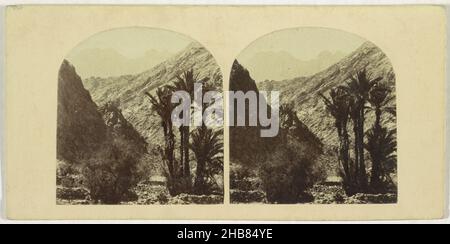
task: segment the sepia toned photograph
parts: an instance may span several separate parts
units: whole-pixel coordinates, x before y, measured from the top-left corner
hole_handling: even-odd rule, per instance
[[[250,99],[245,103],[248,123],[253,113],[259,114],[258,126],[230,127],[231,189],[230,194],[232,204],[393,204],[397,202],[397,155],[395,74],[391,62],[381,49],[368,40],[353,34],[338,30],[323,28],[296,28],[277,31],[257,39],[241,52],[233,65],[230,77],[230,91],[258,94],[256,106]],[[279,133],[272,137],[262,137],[260,131],[268,125],[261,122],[261,113],[268,113],[279,114]],[[231,101],[230,106],[237,108],[237,101]]]
[[[368,222],[447,221],[448,197],[446,166],[446,96],[447,10],[441,6],[246,6],[242,4],[233,6],[217,5],[11,5],[4,8],[4,35],[0,35],[4,48],[2,78],[4,82],[3,193],[3,216],[11,222],[22,221],[164,223],[218,223],[212,228],[199,225],[178,227],[155,232],[173,240],[267,239],[296,233],[282,228],[224,228],[219,225],[238,221],[280,223],[339,221]]]
[[[160,29],[131,27],[109,30],[97,34],[81,42],[68,53],[59,70],[58,82],[57,131],[57,203],[61,205],[120,204],[130,205],[173,204],[223,204],[223,128],[211,128],[202,123],[192,126],[188,123],[178,125],[173,123],[172,114],[177,105],[172,98],[175,93],[180,91],[193,96],[197,91],[194,84],[203,84],[203,90],[220,92],[222,88],[222,76],[214,58],[202,45],[188,37],[174,32]],[[192,101],[187,104],[187,112],[182,119],[190,121],[190,114],[193,107],[202,105]]]

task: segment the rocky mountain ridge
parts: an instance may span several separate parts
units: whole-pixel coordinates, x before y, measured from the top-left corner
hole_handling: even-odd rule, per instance
[[[327,112],[323,101],[319,94],[327,95],[331,89],[340,85],[344,85],[355,72],[366,68],[372,78],[379,77],[383,78],[382,82],[386,83],[390,87],[393,92],[389,98],[388,106],[395,107],[395,76],[393,68],[387,56],[380,49],[370,42],[366,42],[362,46],[340,61],[327,69],[309,77],[299,77],[291,80],[277,81],[269,81],[257,83],[259,89],[266,91],[281,91],[281,103],[293,103],[300,119],[320,138],[325,145],[338,146],[338,140],[334,125],[334,120]],[[384,113],[383,122],[388,128],[395,128],[396,120],[394,116]],[[373,121],[373,112],[369,112],[366,129],[369,129]]]
[[[164,85],[171,84],[181,72],[187,71],[192,68],[198,74],[200,79],[209,78],[209,82],[219,89],[222,89],[222,76],[214,58],[204,47],[197,43],[192,43],[185,49],[164,62],[148,70],[137,75],[128,75],[116,77],[101,78],[95,77],[86,79],[83,81],[86,87],[90,92],[94,101],[101,106],[109,102],[115,102],[121,110],[124,116],[139,133],[149,142],[161,143],[163,136],[160,127],[160,120],[151,110],[151,105],[148,99],[143,93],[147,92],[154,94],[156,89]]]

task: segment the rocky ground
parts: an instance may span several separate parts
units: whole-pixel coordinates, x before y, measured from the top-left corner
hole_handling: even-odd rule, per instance
[[[223,204],[224,200],[223,195],[199,195],[181,194],[177,196],[171,196],[164,184],[146,181],[140,183],[132,189],[132,193],[136,196],[136,200],[119,203],[122,205],[182,205],[195,204],[199,205],[206,204]],[[328,185],[324,184],[318,184],[311,188],[307,193],[313,197],[311,201],[305,204],[393,204],[397,202],[397,195],[392,193],[388,194],[359,194],[349,197],[346,195],[341,185],[337,184]],[[57,185],[57,204],[62,205],[87,205],[98,204],[91,199],[89,191],[85,188],[79,185],[80,177],[71,175],[59,181],[63,184]],[[259,180],[252,178],[233,183],[239,187],[230,189],[231,201],[234,204],[268,204],[265,192],[261,190]]]
[[[341,185],[317,185],[311,188],[309,193],[314,197],[314,201],[309,204],[388,204],[397,202],[397,195],[392,193],[386,194],[364,194],[360,193],[350,197],[346,195]]]
[[[364,194],[360,193],[350,197],[346,195],[344,190],[340,184],[317,184],[308,191],[305,195],[312,196],[311,201],[304,204],[392,204],[397,203],[397,194],[390,193],[386,194]],[[268,203],[265,192],[260,189],[259,181],[255,178],[246,178],[241,180],[235,181],[230,192],[231,194],[231,202],[235,204],[266,204]]]
[[[166,187],[162,186],[148,185],[141,183],[134,190],[138,197],[136,201],[122,202],[121,205],[169,205],[208,204],[223,204],[223,196],[219,195],[195,195],[183,194],[173,197],[169,194]],[[313,201],[305,204],[393,204],[397,202],[397,195],[392,193],[386,194],[357,194],[351,197],[346,196],[345,192],[341,186],[317,185],[310,189],[309,193],[314,197]],[[57,191],[57,203],[61,205],[86,205],[95,204],[90,198],[88,190],[77,186],[73,188],[58,186]],[[231,189],[232,204],[252,204],[256,203],[263,204],[267,204],[266,195],[262,190],[245,190]]]
[[[235,204],[243,203],[247,204],[256,203],[267,203],[266,194],[261,188],[261,184],[260,180],[256,177],[244,177],[240,179],[236,179],[235,175],[232,180],[231,188],[230,193],[231,198],[231,202]]]
[[[141,182],[131,191],[137,195],[137,199],[133,201],[123,202],[119,203],[122,205],[186,205],[199,204],[197,205],[206,204],[223,204],[224,199],[222,195],[199,195],[181,194],[177,196],[170,196],[166,186],[155,184],[150,184],[147,182]],[[89,205],[98,204],[91,199],[88,190],[82,187],[68,187],[59,185],[57,188],[57,205]]]
[[[124,204],[135,205],[154,205],[152,204],[161,205],[173,205],[202,204],[223,204],[223,196],[219,195],[199,195],[181,194],[177,196],[172,197],[169,193],[166,186],[162,185],[154,185],[143,182],[135,187],[134,191],[138,196],[138,200],[136,201],[124,203]]]

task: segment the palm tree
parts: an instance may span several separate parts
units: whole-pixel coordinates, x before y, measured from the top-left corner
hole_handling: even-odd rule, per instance
[[[180,137],[180,161],[182,165],[183,169],[183,176],[190,179],[190,173],[189,152],[188,147],[190,130],[189,126],[183,125],[179,127]],[[174,91],[183,91],[188,92],[191,97],[193,97],[194,91],[194,75],[193,70],[191,70],[183,73],[183,74],[176,77],[177,79],[171,88]]]
[[[345,88],[348,93],[352,95],[354,99],[352,115],[353,119],[356,124],[355,129],[356,134],[355,135],[355,149],[357,149],[357,156],[358,156],[355,160],[358,165],[359,176],[358,179],[362,191],[366,191],[368,186],[366,167],[364,155],[364,137],[365,131],[364,129],[366,104],[369,98],[371,89],[383,78],[379,77],[371,79],[366,69],[364,69],[356,73],[356,75],[350,77],[350,80]]]
[[[178,176],[179,171],[175,161],[174,151],[175,149],[175,136],[173,132],[173,124],[171,119],[171,115],[173,108],[171,101],[172,91],[167,87],[162,87],[157,89],[156,94],[152,95],[147,92],[145,93],[150,99],[152,106],[152,110],[158,114],[161,120],[161,125],[163,129],[165,144],[165,146],[163,158],[167,165],[168,171],[169,182],[174,182]],[[175,184],[170,187],[171,193],[176,193]]]
[[[283,128],[288,129],[293,126],[294,126],[295,121],[295,117],[296,115],[294,109],[294,104],[290,103],[289,104],[285,104],[281,105],[279,110],[280,114],[280,126]]]
[[[384,193],[387,189],[384,183],[390,181],[389,173],[395,170],[396,160],[396,134],[395,130],[388,131],[388,129],[380,127],[375,127],[368,132],[368,141],[365,147],[369,152],[372,159],[374,165],[372,170],[371,185],[371,190],[375,193]]]
[[[360,170],[359,169],[360,148],[358,143],[359,123],[360,115],[356,100],[353,96],[350,95],[349,100],[349,114],[351,119],[353,123],[354,145],[353,151],[354,153],[354,158],[352,162],[354,166],[354,170],[353,172],[355,177],[355,181],[357,188],[360,188],[359,185]],[[355,190],[360,192],[360,189]]]
[[[388,101],[387,99],[390,93],[391,92],[389,87],[385,84],[375,84],[375,86],[371,89],[369,93],[369,97],[368,101],[371,103],[374,108],[376,117],[375,125],[373,126],[377,127],[381,127],[381,120],[382,110]]]
[[[390,89],[384,84],[376,84],[370,92],[368,101],[372,104],[375,114],[376,119],[372,129],[368,134],[368,142],[365,148],[368,150],[372,160],[371,183],[371,188],[376,191],[380,190],[382,183],[383,172],[382,165],[384,158],[389,156],[383,155],[383,151],[387,145],[382,145],[387,142],[387,141],[391,135],[381,126],[381,120],[382,112],[384,107],[388,101],[388,97],[390,93]],[[388,140],[388,144],[391,142]]]
[[[346,92],[342,87],[339,87],[330,91],[330,99],[325,96],[321,94],[320,95],[323,99],[326,106],[327,110],[335,119],[335,126],[337,130],[340,143],[339,156],[339,161],[342,168],[341,172],[343,179],[344,183],[344,187],[348,195],[353,195],[356,191],[356,171],[354,168],[354,164],[351,162],[349,154],[349,147],[350,143],[347,128],[348,123],[350,114],[350,105],[351,101],[349,96]]]
[[[180,154],[181,162],[183,169],[183,176],[187,179],[186,183],[190,184],[191,175],[190,172],[190,154],[189,150],[190,132],[190,126],[181,125],[179,129],[180,135]],[[176,80],[170,88],[173,91],[184,91],[188,93],[192,99],[194,97],[195,89],[195,83],[206,83],[207,79],[200,80],[197,73],[196,75],[192,69],[184,72],[176,77]]]
[[[197,194],[204,194],[208,193],[208,187],[207,183],[208,179],[213,179],[214,174],[216,174],[222,170],[223,166],[223,143],[221,138],[222,130],[214,131],[204,125],[195,130],[192,136],[192,142],[190,145],[190,149],[194,152],[197,162],[197,166],[196,177],[194,185],[194,192]]]

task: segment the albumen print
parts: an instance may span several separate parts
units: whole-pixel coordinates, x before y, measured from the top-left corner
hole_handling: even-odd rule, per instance
[[[204,90],[221,92],[222,86],[222,75],[213,57],[202,45],[186,36],[170,31],[159,29],[133,27],[110,30],[96,34],[78,45],[69,53],[60,67],[58,81],[57,172],[57,204],[137,204],[141,205],[156,204],[223,204],[223,128],[210,128],[203,124],[195,126],[173,124],[171,115],[177,104],[171,102],[172,96],[175,92],[181,91],[194,95],[194,84],[202,84]]]
[[[231,203],[326,204],[377,204],[397,202],[397,166],[395,73],[388,57],[373,43],[353,34],[337,30],[324,28],[297,28],[277,31],[256,40],[240,53],[232,68],[230,82],[230,90],[247,92],[252,91],[258,93],[276,91],[280,93],[279,103],[275,109],[268,100],[258,104],[258,109],[278,110],[280,118],[280,131],[275,138],[261,138],[257,127],[230,127],[231,187]],[[250,118],[253,109],[246,108]],[[230,106],[236,106],[232,100]],[[260,122],[259,127],[265,127]]]

